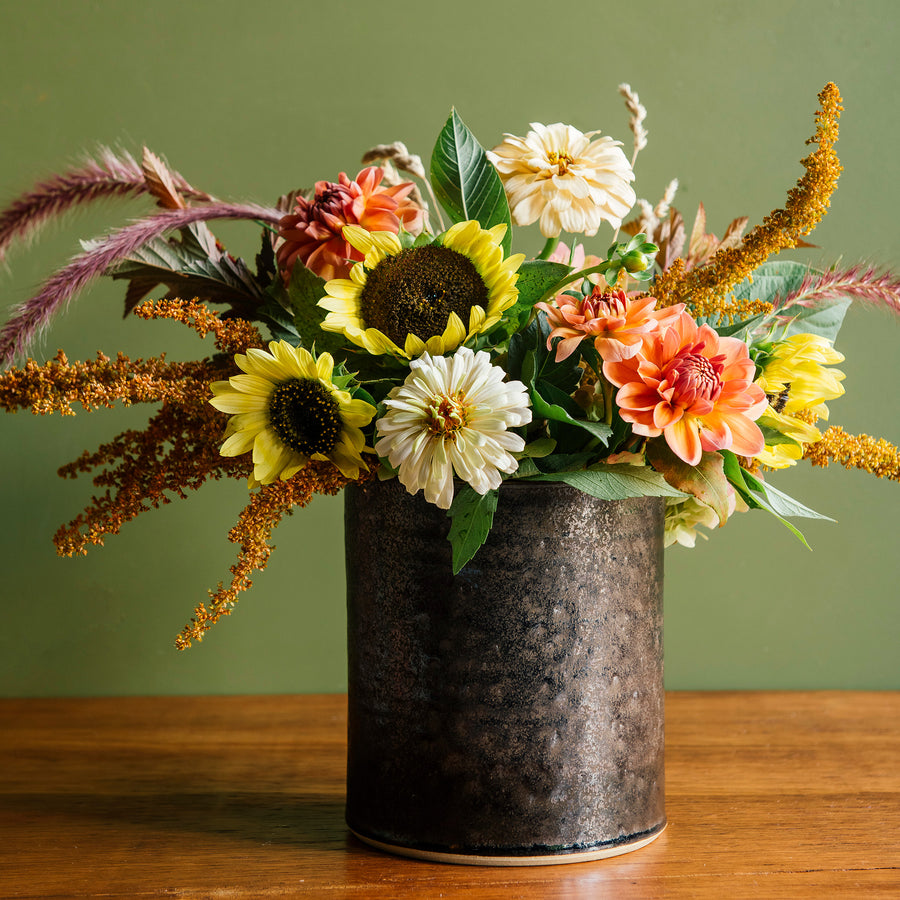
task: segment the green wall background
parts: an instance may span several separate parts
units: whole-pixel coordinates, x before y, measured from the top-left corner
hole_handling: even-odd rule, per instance
[[[717,234],[740,213],[756,221],[781,202],[801,171],[818,92],[828,79],[839,83],[846,107],[838,149],[845,168],[830,214],[812,238],[822,248],[794,257],[819,262],[877,261],[900,269],[896,220],[900,191],[896,0],[761,0],[750,3],[653,0],[632,6],[585,0],[559,4],[458,0],[451,4],[211,0],[138,2],[33,0],[28,4],[0,1],[0,198],[4,202],[103,142],[139,153],[146,143],[196,185],[223,198],[270,200],[291,189],[358,170],[359,154],[375,143],[400,139],[427,159],[437,133],[453,104],[486,147],[534,122],[565,121],[631,142],[617,84],[629,81],[648,109],[649,145],[637,162],[637,194],[655,202],[672,176],[682,182],[676,205],[689,216],[702,199]],[[57,695],[339,691],[345,687],[341,500],[322,497],[277,528],[277,552],[253,589],[200,646],[178,654],[171,642],[205,591],[227,576],[234,550],[225,537],[247,499],[243,484],[215,484],[132,523],[85,559],[57,559],[50,539],[58,525],[78,513],[93,491],[88,481],[62,482],[56,468],[148,416],[133,409],[44,419],[25,413],[1,418],[0,695]],[[839,523],[806,522],[810,553],[765,513],[740,516],[693,551],[675,547],[667,556],[666,679],[671,688],[900,688],[897,519],[900,487],[860,473],[802,465],[773,481]],[[847,395],[832,405],[832,421],[900,443],[900,319],[882,310],[854,309],[841,336]],[[78,300],[34,353],[44,360],[62,346],[73,359],[106,352],[193,358],[206,352],[194,335],[177,325],[121,319],[121,287],[104,282]],[[69,220],[28,251],[15,252],[0,285],[3,306],[21,302],[87,238],[140,212],[141,205],[109,205]],[[231,226],[215,229],[234,252],[254,253],[255,229]]]

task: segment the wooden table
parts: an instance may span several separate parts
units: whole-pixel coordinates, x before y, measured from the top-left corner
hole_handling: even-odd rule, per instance
[[[667,831],[645,849],[606,861],[532,868],[489,868],[447,865],[396,858],[369,848],[348,834],[343,821],[346,698],[339,695],[299,696],[0,700],[0,897],[272,897],[299,896],[371,898],[587,898],[900,897],[900,692],[722,692],[667,695]]]

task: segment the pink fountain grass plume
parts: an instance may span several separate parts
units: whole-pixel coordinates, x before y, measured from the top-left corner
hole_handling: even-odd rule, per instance
[[[100,147],[96,159],[90,158],[81,166],[37,184],[33,189],[21,195],[0,213],[0,262],[4,261],[7,251],[14,242],[31,238],[50,221],[73,209],[103,198],[132,197],[154,192],[143,169],[127,151],[117,154],[108,148]],[[174,186],[188,198],[204,202],[212,199],[209,195],[195,189],[178,173],[171,173]]]
[[[793,305],[812,306],[824,300],[844,297],[872,305],[884,307],[900,315],[900,278],[890,272],[880,272],[875,267],[858,265],[848,269],[807,274],[801,284],[779,301],[778,308],[783,309]]]
[[[0,332],[0,364],[8,366],[25,353],[28,345],[38,332],[46,326],[57,312],[92,281],[148,242],[167,232],[185,227],[193,223],[224,219],[241,220],[254,220],[277,225],[283,214],[276,209],[252,204],[234,204],[218,202],[199,207],[166,210],[133,223],[110,234],[73,259],[49,278],[36,295],[15,309],[11,318]]]

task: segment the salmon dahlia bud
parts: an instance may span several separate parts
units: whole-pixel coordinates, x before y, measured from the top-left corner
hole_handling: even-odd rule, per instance
[[[622,291],[603,292],[600,288],[595,288],[588,297],[581,299],[568,294],[560,294],[552,304],[539,303],[535,306],[545,312],[552,327],[547,345],[550,350],[554,339],[561,338],[556,346],[556,362],[562,361],[575,352],[583,339],[593,338],[594,347],[604,361],[624,360],[635,356],[641,348],[643,336],[664,326],[677,318],[684,308],[682,304],[662,310],[655,310],[656,299],[650,296],[632,300]]]

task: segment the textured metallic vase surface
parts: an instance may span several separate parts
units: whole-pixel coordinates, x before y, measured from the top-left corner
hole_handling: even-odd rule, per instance
[[[663,501],[657,497],[605,502],[558,483],[504,483],[489,539],[459,575],[452,575],[447,515],[393,481],[347,487],[345,508],[349,658],[348,824],[360,837],[393,848],[485,857],[565,856],[594,850],[609,856],[647,842],[664,828],[663,562]]]

